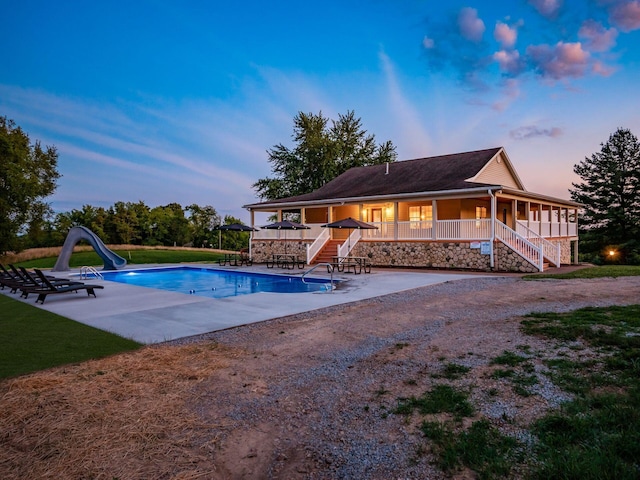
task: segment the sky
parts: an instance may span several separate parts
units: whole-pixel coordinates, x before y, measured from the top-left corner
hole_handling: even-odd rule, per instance
[[[352,110],[379,144],[391,139],[397,148],[398,161],[503,146],[527,190],[568,200],[571,183],[579,180],[572,167],[598,151],[618,128],[627,128],[640,137],[640,0],[447,0],[327,0],[320,2],[246,0],[242,2],[179,0],[79,1],[1,0],[4,45],[0,52],[0,115],[14,120],[34,142],[57,147],[60,178],[55,194],[48,199],[56,213],[88,205],[108,207],[118,201],[143,202],[152,207],[174,203],[212,205],[221,216],[230,215],[249,223],[249,213],[241,206],[259,201],[252,186],[259,179],[272,176],[267,151],[278,143],[292,148],[293,118],[300,112],[320,114],[333,119]]]

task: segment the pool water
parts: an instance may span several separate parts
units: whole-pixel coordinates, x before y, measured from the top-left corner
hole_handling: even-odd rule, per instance
[[[101,272],[105,280],[133,285],[213,298],[222,298],[257,293],[298,293],[328,291],[332,288],[329,280],[313,278],[306,278],[304,283],[300,277],[212,269],[208,268],[182,267]]]

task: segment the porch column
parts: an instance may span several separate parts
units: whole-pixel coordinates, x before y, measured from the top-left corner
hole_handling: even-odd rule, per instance
[[[513,199],[512,202],[512,223],[511,228],[515,231],[517,232],[517,216],[518,212],[517,208],[518,206],[517,199]]]
[[[539,222],[538,229],[538,233],[541,237],[542,235],[542,219],[543,207],[542,203],[539,203],[538,206]]]
[[[397,200],[395,203],[394,201],[394,240],[397,241],[398,239],[398,214],[399,208]]]
[[[528,229],[530,229],[531,207],[531,203],[530,201],[526,201],[525,203],[526,217],[526,225]]]
[[[435,241],[437,238],[437,221],[438,217],[437,208],[437,200],[433,199],[435,200],[432,200],[432,237]]]
[[[300,222],[301,224],[305,224],[306,222],[306,210],[304,207],[300,209],[300,217],[301,221]],[[306,231],[303,229],[301,233],[302,233],[301,237],[302,239],[306,239]]]
[[[573,242],[573,261],[575,265],[579,264],[579,259],[578,254],[579,256],[578,248],[578,244],[579,244],[578,240],[577,240]]]

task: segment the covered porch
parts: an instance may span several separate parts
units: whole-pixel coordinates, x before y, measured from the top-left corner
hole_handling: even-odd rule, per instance
[[[337,242],[340,256],[345,256],[356,248],[359,255],[367,255],[372,258],[371,250],[376,242],[385,244],[456,242],[477,249],[480,242],[492,244],[499,240],[520,252],[540,270],[546,262],[558,266],[562,263],[572,263],[572,258],[577,259],[578,209],[534,195],[529,197],[485,189],[482,195],[475,194],[426,198],[417,198],[331,202],[321,205],[282,205],[251,209],[252,226],[261,227],[256,222],[256,213],[267,213],[278,218],[294,217],[310,229],[285,232],[287,242],[296,241],[304,249],[308,264],[314,263],[323,249],[330,241]],[[378,228],[369,230],[344,230],[323,228],[322,225],[352,216]],[[253,234],[253,242],[284,241],[285,233],[281,231],[259,230]],[[492,247],[489,262],[490,268],[494,266]]]

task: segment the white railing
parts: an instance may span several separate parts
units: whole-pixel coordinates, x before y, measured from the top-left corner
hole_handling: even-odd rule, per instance
[[[436,221],[436,238],[440,240],[478,240],[491,238],[491,219],[481,219],[477,220],[473,219],[471,220],[444,220]]]
[[[320,233],[312,244],[307,246],[307,264],[310,264],[313,258],[321,251],[325,244],[329,241],[330,237],[330,233],[328,228],[323,228],[321,233]]]
[[[343,244],[338,246],[337,253],[337,257],[346,257],[361,238],[361,230],[355,229]]]
[[[561,248],[559,244],[555,244],[538,235],[537,233],[518,221],[517,226],[517,233],[538,247],[542,249],[543,255],[546,258],[557,267],[560,267],[561,257]]]
[[[433,221],[408,221],[404,222],[398,222],[398,240],[415,240],[430,239],[434,238],[433,225]]]
[[[501,222],[496,220],[495,225],[495,237],[511,248],[524,258],[530,262],[542,272],[544,268],[544,257],[542,252],[542,248],[535,245]]]
[[[80,274],[80,278],[83,279],[94,278],[98,278],[103,279],[103,277],[101,273],[96,270],[93,266],[82,266],[81,269]]]

